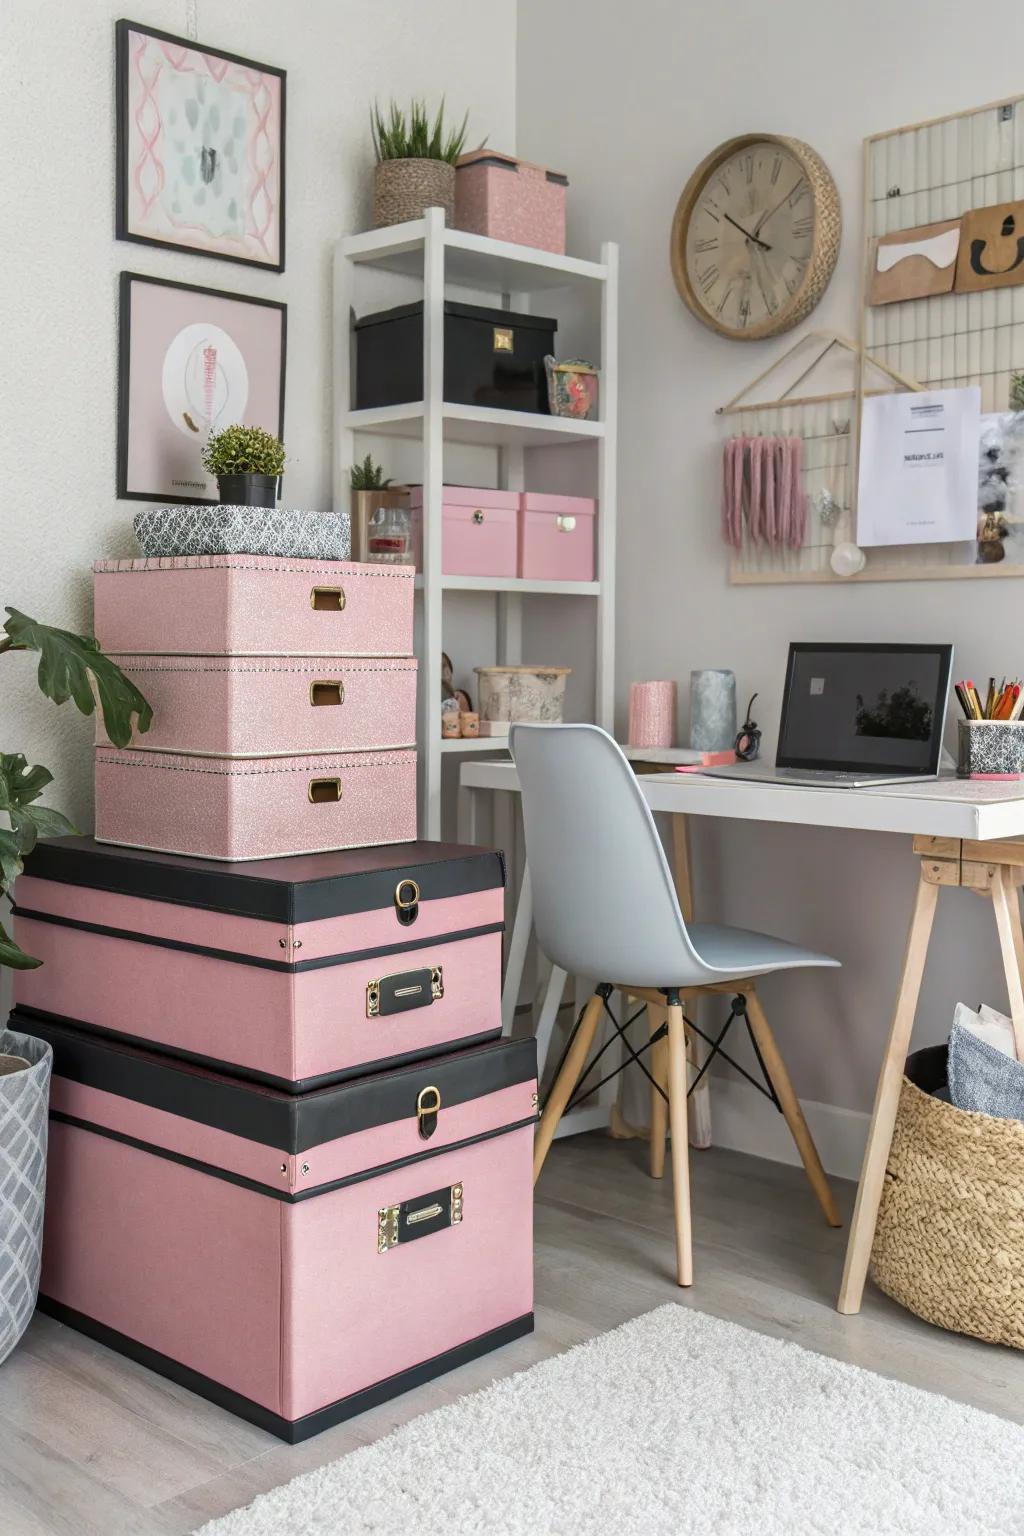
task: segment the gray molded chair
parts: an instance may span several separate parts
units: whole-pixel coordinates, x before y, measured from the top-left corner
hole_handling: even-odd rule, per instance
[[[780,939],[719,924],[685,923],[654,819],[625,756],[612,738],[598,726],[584,725],[513,726],[509,742],[519,777],[538,944],[550,960],[569,974],[602,979],[577,1022],[543,1110],[535,1145],[534,1178],[538,1178],[559,1121],[578,1083],[610,994],[617,989],[648,1003],[652,1017],[652,1172],[656,1174],[655,1137],[664,1149],[666,1098],[671,1135],[678,1284],[693,1283],[688,1163],[686,1027],[683,997],[722,992],[733,999],[726,1029],[738,1017],[745,1021],[772,1098],[787,1120],[811,1184],[830,1225],[841,1225],[829,1184],[754,986],[754,978],[787,969],[838,966],[838,962]],[[712,1044],[720,1051],[725,1029]]]

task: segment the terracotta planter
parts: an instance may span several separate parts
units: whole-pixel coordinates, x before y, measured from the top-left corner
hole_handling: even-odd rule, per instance
[[[374,195],[374,228],[420,219],[427,207],[440,206],[445,210],[445,223],[453,226],[456,177],[455,167],[448,162],[429,159],[398,159],[378,162],[375,168]]]

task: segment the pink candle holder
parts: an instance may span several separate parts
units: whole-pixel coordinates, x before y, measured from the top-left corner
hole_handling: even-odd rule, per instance
[[[628,745],[639,747],[670,747],[674,745],[676,730],[677,682],[660,680],[632,683],[630,689]]]

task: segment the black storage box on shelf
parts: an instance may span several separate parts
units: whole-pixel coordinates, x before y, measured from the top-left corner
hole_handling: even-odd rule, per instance
[[[548,414],[548,404],[544,357],[554,353],[556,319],[448,301],[444,305],[444,398],[446,402]],[[366,315],[355,321],[356,363],[355,409],[366,409],[400,404],[423,399],[423,301]]]

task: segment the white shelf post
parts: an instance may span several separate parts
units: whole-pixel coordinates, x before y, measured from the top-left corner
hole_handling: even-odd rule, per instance
[[[600,401],[604,433],[598,442],[598,578],[600,589],[596,604],[595,722],[614,734],[615,608],[615,560],[617,451],[618,293],[618,245],[606,241],[602,246],[602,261],[607,269],[601,295]]]
[[[435,206],[426,210],[423,256],[424,313],[424,362],[422,438],[423,466],[423,510],[422,517],[423,573],[422,650],[419,667],[418,735],[421,746],[421,799],[419,835],[429,839],[441,838],[441,775],[442,771],[440,672],[442,645],[442,519],[444,470],[443,411],[444,353],[445,229],[444,210]]]

